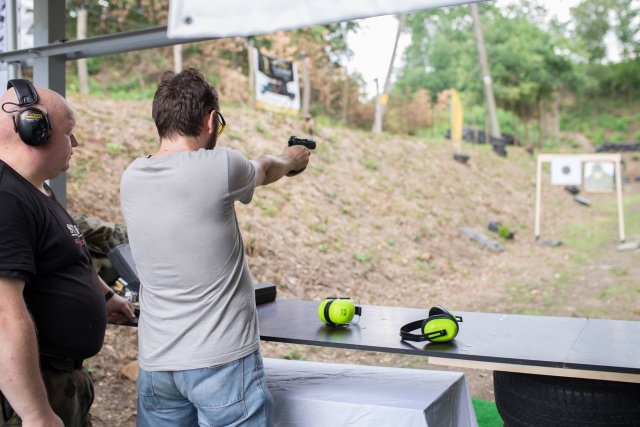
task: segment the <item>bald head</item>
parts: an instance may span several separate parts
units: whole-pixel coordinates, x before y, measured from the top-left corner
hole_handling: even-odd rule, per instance
[[[0,99],[1,110],[0,111],[0,158],[37,186],[46,179],[53,179],[69,167],[69,161],[73,147],[77,146],[77,142],[71,133],[75,125],[74,112],[68,102],[59,94],[49,89],[37,86],[38,102],[28,106],[18,107],[18,97],[14,88],[8,89]],[[41,145],[35,146],[24,143],[14,127],[14,120],[25,108],[35,108],[48,115],[51,126],[51,137]]]
[[[36,91],[38,95],[38,102],[31,106],[39,109],[48,114],[51,123],[59,123],[65,121],[73,120],[73,112],[69,104],[61,95],[54,91],[43,87],[36,87]],[[0,103],[3,107],[0,113],[0,136],[3,141],[12,141],[20,136],[15,135],[13,117],[26,107],[18,107],[18,97],[14,88],[9,88],[0,99]],[[8,130],[12,131],[7,134]]]

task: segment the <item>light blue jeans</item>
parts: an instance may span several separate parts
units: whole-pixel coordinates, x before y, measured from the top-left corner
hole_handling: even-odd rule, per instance
[[[140,368],[137,382],[138,396],[137,427],[190,427],[194,426],[209,427],[273,427],[273,400],[267,388],[262,358],[258,351],[243,358],[227,364],[199,369],[179,371],[146,371]]]

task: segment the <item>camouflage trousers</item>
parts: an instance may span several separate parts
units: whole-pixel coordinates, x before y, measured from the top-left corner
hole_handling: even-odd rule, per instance
[[[87,371],[83,368],[68,371],[48,370],[41,371],[50,404],[55,413],[61,418],[64,423],[65,427],[92,427],[89,411],[94,399],[94,391],[92,382]],[[0,393],[0,425],[4,427],[13,427],[22,425],[21,419],[13,410],[4,396]]]

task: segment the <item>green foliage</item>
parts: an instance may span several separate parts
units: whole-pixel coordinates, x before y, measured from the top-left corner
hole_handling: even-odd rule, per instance
[[[623,142],[627,141],[626,134],[621,132],[615,132],[611,134],[610,134],[608,138],[607,137],[608,142],[616,143]]]
[[[262,211],[263,215],[264,215],[271,218],[275,217],[277,213],[277,207],[274,202],[271,202],[267,204],[262,206]]]
[[[575,22],[574,34],[584,43],[585,50],[587,54],[587,59],[592,62],[598,61],[604,59],[606,55],[606,51],[605,36],[610,29],[610,25],[608,21],[608,9],[605,3],[609,3],[609,0],[593,0],[582,2],[570,10]]]
[[[303,352],[298,346],[294,347],[286,353],[283,357],[284,359],[289,360],[303,360],[301,361],[307,360],[307,359]]]
[[[370,251],[365,251],[363,252],[359,252],[354,254],[354,258],[359,262],[362,263],[366,263],[370,261],[373,257],[373,253]]]
[[[628,0],[590,0],[581,2],[570,10],[573,20],[573,36],[583,43],[586,59],[592,63],[602,62],[607,56],[607,37],[613,35],[622,49],[622,58],[637,58],[640,51],[640,43],[638,43],[640,32],[640,26],[638,26],[638,18],[640,14],[636,3]]]
[[[504,225],[500,225],[498,228],[498,235],[502,238],[506,240],[513,238],[513,234],[508,227]]]
[[[515,112],[499,108],[497,110],[498,119],[500,127],[502,133],[516,134],[522,122]],[[479,130],[483,130],[485,127],[485,116],[486,108],[484,104],[476,104],[468,107],[464,113],[464,125],[471,127],[475,125]]]
[[[365,168],[371,170],[375,171],[379,169],[379,165],[377,161],[374,159],[366,159],[364,164]]]
[[[628,274],[628,270],[629,269],[625,268],[614,267],[612,270],[612,274],[617,277],[621,277],[629,275]]]
[[[106,144],[105,148],[108,153],[115,156],[119,155],[125,152],[126,148],[122,145],[123,144],[111,142]]]
[[[65,0],[66,16],[66,34],[69,39],[76,39],[77,19],[80,8],[85,8],[87,12],[87,37],[91,37],[121,32],[141,29],[153,26],[166,25],[168,6],[168,0],[159,0],[151,2],[141,2],[137,0],[119,0],[118,2],[102,1]]]
[[[551,34],[542,30],[536,21],[541,17],[543,11],[526,1],[518,8],[503,10],[488,4],[480,4],[487,55],[491,60],[491,74],[496,101],[508,109],[516,112],[520,117],[527,118],[536,110],[539,100],[550,98],[555,87],[567,81],[576,80],[571,61],[554,50],[554,40]],[[467,102],[482,104],[484,91],[477,59],[477,52],[467,8],[461,7],[416,13],[407,21],[412,33],[412,43],[405,52],[406,62],[400,73],[396,87],[403,93],[408,90],[414,92],[425,87],[434,96],[440,91],[453,87],[467,94]]]

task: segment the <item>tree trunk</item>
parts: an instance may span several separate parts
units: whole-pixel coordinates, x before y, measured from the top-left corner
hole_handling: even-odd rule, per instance
[[[343,93],[342,112],[342,120],[343,124],[347,124],[348,117],[349,97],[349,77],[348,72],[346,67],[343,68],[344,72]]]
[[[561,109],[561,105],[563,93],[563,87],[559,86],[554,92],[553,102],[554,122],[554,133],[556,144],[560,144],[560,131]]]
[[[89,94],[87,60],[84,57],[77,62],[80,91],[81,94],[85,95]],[[87,34],[87,19],[88,13],[85,5],[84,4],[79,7],[77,18],[77,39],[80,40],[85,39]]]
[[[538,143],[538,148],[542,150],[544,138],[544,132],[543,115],[544,115],[543,108],[544,110],[543,103],[543,102],[540,98],[538,101],[538,124],[539,128]]]
[[[432,101],[434,100],[430,100],[431,105],[432,119],[432,136],[436,137],[436,117],[437,119],[436,112],[436,104]]]
[[[392,54],[389,65],[389,67],[382,95],[378,95],[376,98],[376,108],[372,132],[379,135],[382,131],[382,125],[384,117],[384,113],[388,102],[388,98],[391,87],[391,80],[399,39],[404,27],[406,16],[404,14],[399,16],[399,20],[398,29]]]
[[[308,69],[307,64],[307,58],[305,53],[302,53],[301,58],[302,77],[303,83],[303,92],[302,117],[306,119],[306,118],[310,117],[310,112],[309,114],[311,91],[310,82]]]
[[[491,120],[488,111],[486,112],[485,113],[485,130],[484,137],[485,141],[483,141],[487,144],[491,144],[491,134],[490,130],[491,126]]]
[[[484,44],[483,35],[478,9],[476,3],[469,4],[473,22],[474,34],[476,42],[484,89],[485,99],[490,122],[491,126],[490,130],[492,138],[502,138],[497,115],[497,110],[493,93],[492,84],[486,52]]]
[[[246,41],[246,45],[248,54],[248,58],[249,78],[248,77],[249,103],[251,108],[255,110],[255,73],[254,54],[253,41],[247,37]]]
[[[182,71],[182,45],[178,44],[173,46],[174,64],[174,69],[175,73],[178,73]]]

